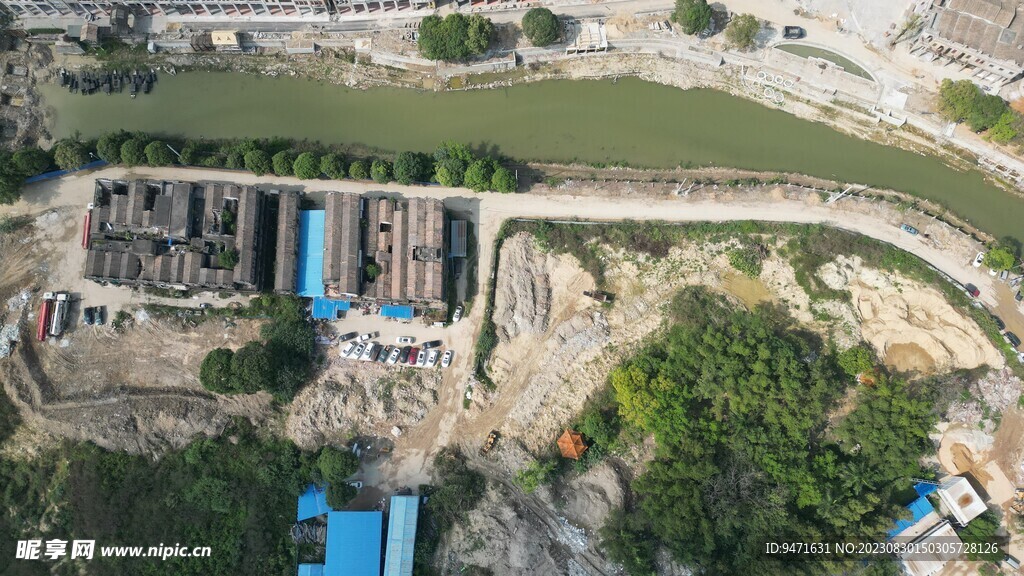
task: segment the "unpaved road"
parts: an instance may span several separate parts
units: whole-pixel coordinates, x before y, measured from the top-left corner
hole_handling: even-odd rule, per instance
[[[449,209],[473,223],[479,244],[478,294],[483,294],[491,272],[494,242],[501,223],[508,218],[617,221],[625,219],[679,222],[750,220],[824,224],[862,234],[893,245],[915,254],[962,284],[971,283],[981,288],[981,300],[992,309],[999,309],[1008,328],[1024,335],[1024,318],[1008,287],[969,263],[981,246],[937,221],[915,219],[915,215],[878,204],[872,211],[863,211],[865,201],[847,198],[833,204],[824,205],[816,195],[777,189],[747,196],[747,200],[729,200],[721,193],[710,199],[706,197],[605,197],[593,195],[476,194],[464,189],[376,184],[371,182],[312,180],[258,176],[244,172],[183,168],[149,168],[129,169],[114,167],[29,186],[24,192],[22,201],[12,206],[0,207],[0,214],[33,214],[66,206],[81,211],[92,198],[94,178],[142,178],[201,181],[225,181],[278,189],[292,189],[310,192],[334,190],[441,198]],[[419,476],[432,451],[452,441],[462,414],[461,399],[470,368],[470,352],[485,309],[480,298],[469,314],[449,335],[449,346],[458,351],[456,364],[446,373],[436,407],[421,423],[398,439],[388,475],[396,485],[408,485],[413,476]],[[127,291],[116,287],[102,287],[81,279],[85,251],[70,245],[62,266],[67,286],[97,300],[123,301]],[[902,232],[897,226],[905,219],[933,237],[931,241]],[[952,238],[952,242],[935,242],[938,237]]]

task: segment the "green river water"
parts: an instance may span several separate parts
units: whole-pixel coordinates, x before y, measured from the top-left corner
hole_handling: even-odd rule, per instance
[[[198,138],[255,137],[288,137],[393,150],[431,151],[440,140],[453,139],[522,160],[608,162],[624,161],[637,167],[712,166],[795,172],[905,191],[939,202],[995,236],[1019,236],[1017,228],[1024,219],[1024,200],[985,182],[979,171],[957,171],[937,159],[843,135],[827,127],[714,90],[682,90],[630,78],[613,81],[546,81],[503,89],[436,93],[387,88],[361,91],[294,78],[275,78],[241,74],[196,72],[161,76],[152,93],[131,100],[127,94],[79,96],[52,84],[40,87],[45,103],[55,111],[51,132],[58,138],[78,132],[88,138],[118,128]]]

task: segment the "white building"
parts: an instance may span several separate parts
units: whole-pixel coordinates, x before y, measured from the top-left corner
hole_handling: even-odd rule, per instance
[[[945,510],[954,517],[961,526],[966,526],[969,522],[983,513],[987,510],[987,506],[974,489],[966,478],[959,476],[954,476],[942,483],[937,491]]]

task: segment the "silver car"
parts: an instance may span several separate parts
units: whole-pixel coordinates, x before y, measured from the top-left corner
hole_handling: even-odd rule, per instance
[[[438,350],[430,350],[426,363],[426,367],[432,367],[436,366],[440,355]]]
[[[397,363],[401,354],[401,348],[395,347],[390,354],[387,359],[387,364],[392,365]]]
[[[450,365],[454,354],[453,350],[447,350],[444,354],[442,358],[441,363],[442,368],[448,368]]]
[[[421,349],[419,352],[416,363],[416,366],[420,367],[424,367],[426,364],[427,355],[428,355],[427,351]]]
[[[348,358],[354,350],[355,350],[357,346],[355,342],[350,342],[340,350],[340,356]]]
[[[367,347],[367,345],[363,343],[359,343],[356,347],[348,357],[354,359],[360,359],[362,355]]]

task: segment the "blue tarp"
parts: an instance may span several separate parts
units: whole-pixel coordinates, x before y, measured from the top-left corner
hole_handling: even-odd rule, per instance
[[[329,512],[328,517],[324,576],[381,576],[381,548],[383,517],[381,512]]]
[[[322,564],[298,564],[298,572],[297,576],[323,576],[325,566]]]
[[[315,319],[338,320],[340,312],[348,311],[350,308],[350,301],[346,300],[336,300],[323,297],[314,297],[312,303],[312,317]]]
[[[392,496],[390,503],[384,576],[412,576],[414,549],[418,516],[419,496]]]
[[[308,210],[300,212],[298,257],[297,268],[297,295],[304,297],[324,296],[323,271],[325,210]]]
[[[888,539],[892,539],[903,531],[912,526],[930,513],[934,512],[934,508],[928,500],[926,496],[921,496],[905,507],[912,512],[912,520],[897,520],[895,528],[889,531],[887,535]]]
[[[413,306],[407,305],[402,306],[396,305],[383,305],[380,311],[380,315],[384,317],[388,317],[400,319],[411,320],[414,316],[414,310]]]
[[[30,177],[25,180],[25,184],[30,184],[42,181],[61,177],[74,172],[98,168],[109,164],[105,161],[101,160],[96,160],[73,170],[59,170],[45,173]]]
[[[304,492],[298,497],[297,521],[303,521],[333,511],[326,503],[326,489],[310,484]]]
[[[919,482],[914,486],[916,493],[920,496],[926,496],[934,492],[938,489],[939,485],[929,483]]]

